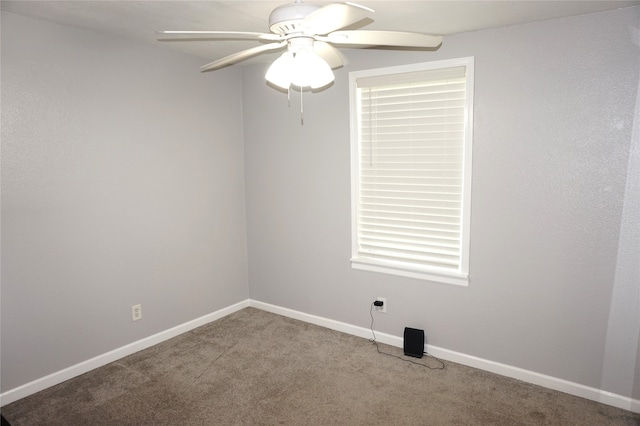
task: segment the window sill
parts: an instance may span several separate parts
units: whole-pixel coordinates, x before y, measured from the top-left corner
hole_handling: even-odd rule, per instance
[[[460,273],[456,271],[438,270],[423,270],[416,268],[414,269],[408,268],[401,264],[395,265],[368,259],[351,258],[351,267],[355,269],[388,274],[405,277],[418,279],[440,283],[461,286],[469,286],[469,280],[468,274]]]

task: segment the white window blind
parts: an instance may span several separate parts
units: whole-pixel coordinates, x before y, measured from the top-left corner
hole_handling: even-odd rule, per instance
[[[352,81],[357,106],[356,123],[357,154],[354,220],[355,234],[353,261],[358,264],[367,263],[399,269],[407,269],[466,278],[466,261],[468,226],[464,209],[468,207],[468,167],[464,167],[468,152],[468,64],[460,65],[355,77]]]

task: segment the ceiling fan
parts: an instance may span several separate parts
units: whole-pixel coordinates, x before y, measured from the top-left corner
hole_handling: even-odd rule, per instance
[[[287,90],[291,87],[318,89],[328,85],[335,79],[332,70],[343,65],[343,58],[335,46],[381,48],[390,47],[411,49],[420,48],[437,48],[443,40],[440,36],[412,32],[348,29],[372,22],[373,9],[353,3],[333,3],[322,6],[314,3],[306,3],[296,0],[295,3],[285,4],[274,9],[269,16],[269,33],[234,31],[159,31],[161,41],[184,40],[253,40],[263,43],[257,46],[214,61],[201,67],[202,72],[213,71],[248,59],[263,53],[287,49],[271,66],[265,77],[271,84]]]

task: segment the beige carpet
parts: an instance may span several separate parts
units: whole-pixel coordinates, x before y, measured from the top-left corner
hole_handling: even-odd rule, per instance
[[[375,346],[367,340],[251,308],[247,308],[217,321],[1,408],[2,413],[13,426],[54,425],[498,425],[640,425],[640,415],[500,376],[445,361],[445,370],[432,370],[377,353]],[[402,355],[399,348],[380,345],[381,350]],[[423,358],[419,361],[438,367],[436,360]]]

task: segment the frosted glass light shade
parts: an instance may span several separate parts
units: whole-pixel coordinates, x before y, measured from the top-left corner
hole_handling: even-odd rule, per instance
[[[293,67],[292,84],[301,87],[310,87],[314,89],[325,86],[334,80],[334,75],[329,65],[319,56],[310,50],[302,47],[295,56]]]
[[[290,86],[292,81],[293,59],[294,61],[293,55],[290,51],[286,51],[274,61],[267,71],[265,78],[266,80],[275,85],[284,89],[288,89]]]

